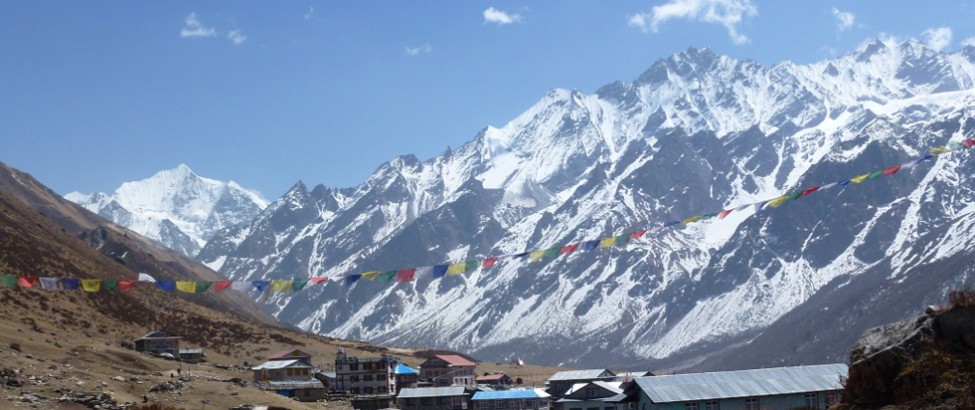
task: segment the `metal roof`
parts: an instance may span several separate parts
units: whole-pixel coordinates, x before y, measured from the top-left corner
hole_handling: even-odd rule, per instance
[[[465,395],[465,386],[451,386],[449,387],[433,387],[411,388],[406,388],[402,389],[397,397],[400,398],[412,398],[435,397],[444,397]]]
[[[580,370],[564,371],[558,372],[551,376],[547,381],[560,381],[583,380],[590,380],[615,376],[612,372],[606,369],[589,369],[585,370]]]
[[[623,392],[622,382],[615,382],[595,381],[590,382],[573,384],[571,388],[565,392],[566,396],[570,395],[590,385],[594,385],[606,390],[614,395],[618,394]]]
[[[398,364],[394,370],[394,374],[419,374],[418,370],[413,369],[408,366],[404,364],[400,363],[401,364]]]
[[[262,364],[252,368],[251,370],[273,369],[292,368],[312,368],[312,366],[306,364],[299,360],[274,360],[272,361],[268,361]]]
[[[828,364],[822,365],[788,367],[688,374],[639,377],[634,379],[640,388],[654,403],[663,403],[715,399],[778,395],[835,390],[843,389],[839,378],[848,374],[848,367],[844,364]]]
[[[482,400],[524,399],[548,398],[550,395],[537,389],[517,389],[513,390],[489,391],[477,391],[471,399],[475,401]]]
[[[179,353],[182,354],[202,354],[203,352],[203,348],[188,348],[186,349],[179,349]]]
[[[324,389],[327,387],[318,380],[312,379],[313,380],[297,381],[275,381],[261,382],[261,386],[265,386],[269,389]]]

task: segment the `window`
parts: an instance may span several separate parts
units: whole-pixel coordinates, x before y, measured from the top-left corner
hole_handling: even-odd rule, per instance
[[[458,409],[465,408],[464,406],[465,402],[464,403],[463,397],[452,397],[451,400],[452,406],[454,409]]]
[[[359,370],[359,366],[356,362],[356,364],[350,364],[349,369],[352,371],[357,371]]]
[[[745,409],[748,410],[760,410],[759,398],[747,398],[745,401]]]
[[[421,405],[425,406],[429,406],[431,401],[429,397],[423,397],[425,398],[421,398]]]
[[[585,396],[588,397],[593,397],[597,395],[597,389],[593,388],[589,388],[585,389]]]
[[[290,368],[288,368],[287,370],[286,368],[287,376],[294,376],[294,369]]]
[[[364,388],[364,394],[373,394],[374,392],[374,390],[372,386],[368,386]]]
[[[494,403],[494,408],[497,409],[504,409],[504,401],[502,400],[496,400]]]
[[[818,398],[818,394],[816,393],[806,393],[805,395],[805,399],[806,407],[818,409],[819,407]]]
[[[720,405],[719,401],[714,400],[716,401],[706,401],[705,404],[705,410],[720,410]]]
[[[350,382],[355,383],[359,382],[359,376],[355,375],[349,376]]]
[[[685,402],[684,405],[685,410],[699,410],[699,406],[698,402]]]
[[[363,381],[368,382],[373,381],[373,375],[364,375],[363,377]]]

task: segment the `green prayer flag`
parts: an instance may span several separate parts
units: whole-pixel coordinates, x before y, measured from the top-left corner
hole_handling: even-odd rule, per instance
[[[381,282],[385,283],[389,282],[392,278],[394,278],[396,274],[396,270],[390,270],[392,271],[387,271],[380,274],[378,278]]]
[[[621,235],[616,237],[614,245],[626,245],[631,239],[631,234],[624,234],[626,235]]]
[[[196,286],[196,293],[203,293],[207,291],[209,289],[212,284],[212,282],[208,281],[197,281]]]
[[[16,275],[8,275],[4,274],[6,275],[2,275],[2,279],[3,285],[4,285],[9,288],[16,288],[17,286],[18,279]]]
[[[474,260],[470,261],[467,261],[466,264],[465,268],[465,272],[471,272],[477,270],[480,265],[480,261]]]
[[[797,199],[802,196],[803,191],[799,191],[789,195],[788,198],[788,200],[793,201]]]
[[[561,253],[561,247],[557,247],[559,248],[552,248],[544,251],[543,256],[546,257],[550,257],[554,258],[559,256]]]
[[[303,279],[294,279],[292,285],[292,290],[295,291],[299,291],[303,289],[309,281],[309,279],[305,278]]]
[[[106,290],[107,291],[113,292],[117,292],[118,290],[118,285],[119,281],[116,279],[103,279],[102,282],[102,288]]]
[[[883,171],[882,170],[880,171],[876,171],[868,175],[867,180],[870,180],[875,179],[883,175]]]

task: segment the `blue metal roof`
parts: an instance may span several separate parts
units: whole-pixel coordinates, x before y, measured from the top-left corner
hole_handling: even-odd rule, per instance
[[[841,390],[840,377],[848,375],[848,367],[844,364],[828,364],[824,365],[802,366],[733,371],[638,377],[634,379],[640,388],[654,403],[662,403],[744,397],[767,396],[824,391]]]
[[[514,399],[522,399],[545,398],[549,397],[548,393],[541,392],[531,389],[519,389],[515,390],[489,391],[477,391],[471,399],[475,401],[480,400],[491,400]]]
[[[400,363],[401,364],[398,364],[394,370],[394,374],[418,374],[420,373],[416,370],[411,368],[404,364]]]

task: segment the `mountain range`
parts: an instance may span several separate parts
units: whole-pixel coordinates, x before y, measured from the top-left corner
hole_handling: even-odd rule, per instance
[[[425,161],[406,154],[382,165],[363,184],[345,189],[299,183],[248,220],[215,231],[195,258],[235,280],[281,279],[303,276],[330,276],[332,282],[296,294],[274,294],[266,305],[274,317],[315,333],[394,345],[452,348],[495,360],[517,355],[531,362],[593,367],[630,366],[705,370],[846,360],[846,348],[869,326],[906,317],[928,302],[943,300],[947,290],[972,283],[975,192],[965,179],[975,168],[967,151],[939,156],[891,177],[836,188],[774,208],[734,211],[726,218],[659,232],[621,246],[533,262],[506,258],[493,267],[435,280],[425,276],[398,286],[365,279],[344,287],[343,275],[441,264],[555,247],[615,235],[754,202],[863,174],[924,155],[929,148],[971,136],[975,123],[968,110],[975,104],[975,46],[945,54],[914,40],[898,44],[876,40],[842,57],[810,64],[780,63],[771,66],[717,55],[709,49],[689,49],[658,61],[633,81],[608,84],[591,94],[557,88],[503,127],[485,127],[470,142]]]

